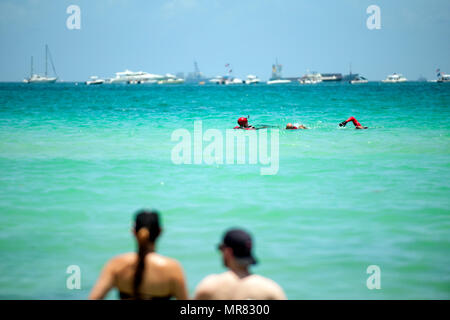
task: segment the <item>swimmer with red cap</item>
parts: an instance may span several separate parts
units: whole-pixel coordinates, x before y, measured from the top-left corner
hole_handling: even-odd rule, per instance
[[[288,123],[286,126],[286,130],[290,130],[303,129],[309,129],[303,125],[299,124],[301,125],[297,124],[293,125],[292,123]]]
[[[366,127],[362,126],[353,116],[344,121],[339,124],[340,127],[345,127],[348,122],[352,121],[356,129],[368,129],[368,127]]]
[[[240,117],[237,121],[239,125],[239,126],[234,127],[234,129],[253,130],[257,129],[256,128],[248,125],[248,119],[244,117]]]

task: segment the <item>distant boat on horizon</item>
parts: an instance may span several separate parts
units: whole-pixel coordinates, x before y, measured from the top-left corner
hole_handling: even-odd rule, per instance
[[[287,84],[292,82],[291,80],[287,79],[274,79],[276,80],[271,80],[267,81],[268,86],[269,85],[276,84]]]
[[[324,82],[338,82],[342,81],[343,77],[341,73],[322,73],[321,76],[321,80]]]
[[[58,78],[53,62],[51,55],[48,48],[48,46],[46,43],[45,48],[45,74],[44,76],[37,74],[34,73],[33,56],[31,58],[31,64],[30,77],[23,80],[24,83],[52,83],[56,82]],[[50,55],[50,60],[55,77],[48,77],[48,58]]]
[[[217,76],[213,78],[208,80],[211,84],[212,83],[219,85],[230,85],[243,84],[246,82],[241,79],[234,77],[232,73],[233,72],[231,67],[229,63],[228,63],[224,65],[226,66],[224,67],[228,69],[228,74],[223,76]]]
[[[260,79],[257,76],[253,75],[247,75],[247,77],[245,81],[244,80],[245,84],[256,84],[260,83]]]
[[[106,83],[104,79],[101,79],[96,76],[92,76],[91,75],[90,80],[89,80],[84,83],[87,85],[98,85]]]
[[[358,74],[355,78],[349,81],[351,85],[352,84],[359,84],[368,83],[368,80],[364,77],[359,75]]]
[[[177,77],[174,75],[167,73],[165,76],[165,78],[158,81],[157,84],[182,84],[186,81],[184,79]]]
[[[152,74],[142,71],[134,72],[127,69],[122,72],[116,72],[116,77],[108,79],[108,83],[124,83],[133,84],[152,83],[156,83],[160,80],[163,80],[167,77],[161,76],[163,75]]]
[[[440,69],[435,70],[437,71],[437,78],[436,82],[441,83],[446,82],[450,82],[450,74],[446,74],[440,71]]]
[[[283,79],[282,76],[281,72],[282,70],[282,65],[279,64],[277,59],[276,58],[276,62],[273,66],[272,64],[272,75],[270,79],[267,82],[268,85],[275,84],[287,84],[293,82],[289,79]]]
[[[300,78],[298,81],[301,84],[314,84],[321,83],[323,80],[323,78],[321,74],[316,72],[309,73],[309,71],[307,71],[307,74]]]
[[[408,80],[401,74],[393,73],[395,74],[390,75],[389,74],[385,80],[382,80],[383,83],[400,83],[405,82]]]

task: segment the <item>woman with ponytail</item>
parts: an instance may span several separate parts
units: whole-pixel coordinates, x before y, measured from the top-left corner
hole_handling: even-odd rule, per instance
[[[135,224],[133,229],[133,233],[136,239],[138,248],[137,253],[128,253],[120,255],[110,260],[105,266],[96,284],[92,290],[89,297],[91,299],[103,299],[112,288],[117,288],[121,299],[168,299],[172,298],[181,299],[187,299],[187,291],[183,271],[181,266],[176,260],[160,255],[155,252],[155,243],[161,232],[158,212],[154,211],[140,210],[135,217]]]

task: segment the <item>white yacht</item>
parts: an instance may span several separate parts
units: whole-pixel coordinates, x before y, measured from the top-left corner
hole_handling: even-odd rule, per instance
[[[401,74],[393,73],[395,74],[390,75],[384,80],[381,81],[384,83],[398,83],[405,82],[408,80]]]
[[[291,80],[287,79],[275,79],[267,81],[268,86],[269,85],[276,84],[287,84],[292,82]]]
[[[161,80],[165,78],[165,77],[160,75],[147,73],[142,71],[134,72],[127,69],[126,71],[116,73],[116,77],[109,79],[109,83],[127,83],[131,84],[150,83],[155,83],[159,80]]]
[[[450,74],[446,74],[441,72],[440,69],[438,69],[436,70],[437,74],[437,80],[435,82],[443,83],[444,82],[450,82]]]
[[[182,84],[186,81],[184,79],[178,78],[174,79],[170,78],[168,79],[166,79],[157,81],[157,83],[161,85],[162,84]]]
[[[255,84],[260,83],[260,79],[253,75],[248,75],[246,80],[245,81],[246,84]]]
[[[89,80],[84,83],[87,85],[95,85],[104,84],[106,80],[98,78],[97,76],[92,76],[91,75],[90,80]]]
[[[354,79],[350,80],[350,83],[353,84],[359,84],[368,83],[368,81],[365,77],[361,76],[356,76]]]
[[[216,76],[216,77],[209,80],[210,83],[212,83],[220,85],[230,85],[241,84],[245,83],[242,79],[236,78],[229,76]]]
[[[125,83],[133,79],[138,73],[130,71],[128,69],[122,72],[117,72],[115,77],[109,79],[109,83]]]
[[[224,84],[225,82],[225,80],[223,76],[217,76],[209,80],[210,83],[219,84]]]
[[[45,47],[45,52],[46,56],[45,61],[45,74],[44,76],[36,74],[34,74],[33,63],[33,57],[31,57],[31,68],[30,77],[23,80],[24,83],[53,83],[57,81],[58,77],[57,77],[55,68],[47,45]],[[55,75],[55,77],[48,77],[48,71],[47,73],[48,65],[48,57],[50,54],[50,59],[53,71]]]
[[[245,82],[241,79],[237,78],[229,78],[225,80],[225,85],[244,84],[243,83]]]
[[[289,79],[284,79],[282,76],[282,65],[279,64],[277,58],[275,64],[272,65],[272,75],[270,79],[267,82],[268,85],[279,84],[287,84],[293,82]]]
[[[450,74],[442,74],[440,78],[436,81],[439,82],[450,82]]]
[[[321,83],[322,81],[322,75],[319,73],[307,73],[307,74],[298,80],[300,84],[314,84]]]
[[[166,74],[164,78],[164,79],[159,80],[157,83],[160,84],[181,84],[185,82],[185,80],[181,78],[178,78],[174,75],[170,74]]]

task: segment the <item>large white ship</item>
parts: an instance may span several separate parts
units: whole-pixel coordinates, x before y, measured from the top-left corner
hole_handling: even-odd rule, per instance
[[[161,80],[165,79],[165,77],[161,75],[147,73],[142,71],[134,72],[127,69],[128,70],[126,70],[122,72],[117,72],[115,77],[108,80],[109,83],[127,83],[131,84],[150,83],[155,83]]]

